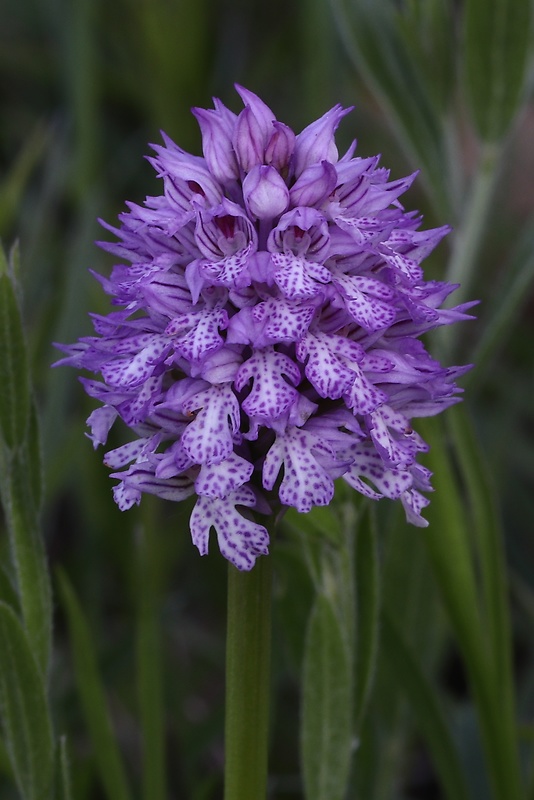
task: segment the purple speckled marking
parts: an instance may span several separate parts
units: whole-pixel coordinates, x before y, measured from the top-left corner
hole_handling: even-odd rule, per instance
[[[216,499],[203,496],[199,497],[192,513],[190,522],[192,538],[201,555],[207,555],[210,529],[214,527],[222,555],[241,570],[251,570],[258,555],[268,555],[269,539],[267,531],[264,527],[241,515],[235,506],[240,505],[252,508],[255,504],[254,493],[248,487],[244,486],[222,499]]]

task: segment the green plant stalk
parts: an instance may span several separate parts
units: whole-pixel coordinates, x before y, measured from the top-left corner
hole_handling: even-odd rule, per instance
[[[254,568],[249,572],[241,572],[230,564],[228,575],[228,597],[226,675],[225,764],[225,800],[262,800],[266,797],[267,777],[271,631],[271,605],[272,571],[271,556],[259,558]]]

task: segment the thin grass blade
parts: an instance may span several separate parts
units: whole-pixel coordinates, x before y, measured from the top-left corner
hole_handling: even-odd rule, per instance
[[[349,772],[352,743],[352,705],[351,666],[343,631],[334,606],[330,599],[323,595],[318,595],[309,622],[304,656],[301,736],[302,762],[306,800],[341,800],[345,795]]]
[[[464,14],[465,84],[474,120],[481,138],[487,141],[496,141],[504,136],[521,104],[530,60],[530,40],[532,17],[532,5],[530,0],[467,0]]]
[[[104,690],[98,669],[96,653],[87,621],[72,587],[65,574],[59,572],[59,584],[64,606],[67,613],[72,644],[75,670],[82,706],[94,749],[99,774],[108,800],[130,800],[131,796],[127,783],[126,775],[110,720]]]
[[[0,601],[0,707],[7,748],[18,788],[24,800],[46,800],[51,797],[54,768],[54,749],[52,728],[44,679],[33,653],[27,634],[14,611],[4,603]]]
[[[390,614],[385,609],[382,614],[381,643],[383,650],[384,661],[391,676],[405,695],[415,716],[416,723],[425,737],[441,781],[447,800],[469,800],[469,794],[462,768],[453,740],[443,714],[437,693],[432,687],[421,669],[415,654],[403,637]]]

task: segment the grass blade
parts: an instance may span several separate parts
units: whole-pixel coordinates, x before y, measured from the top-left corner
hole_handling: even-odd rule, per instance
[[[475,123],[482,138],[487,141],[498,141],[505,133],[520,105],[529,63],[529,50],[532,12],[530,0],[467,0],[465,7],[464,25],[465,69],[465,83]]]
[[[0,601],[0,706],[7,747],[17,784],[24,800],[44,800],[51,797],[54,767],[54,752],[53,737],[44,680],[38,666],[25,631],[14,611],[4,603]]]
[[[381,645],[383,649],[384,661],[390,671],[393,678],[404,693],[416,718],[416,723],[424,735],[441,779],[445,795],[450,800],[469,800],[469,795],[462,768],[451,736],[444,718],[437,696],[420,667],[415,654],[403,637],[389,613],[384,609],[382,616]]]
[[[495,670],[484,632],[484,619],[476,583],[470,546],[468,510],[462,500],[448,450],[442,420],[437,419],[420,422],[424,438],[432,444],[428,463],[434,474],[435,495],[427,513],[430,525],[425,534],[425,542],[443,600],[464,658],[478,714],[487,763],[495,798],[499,800],[522,800],[522,791],[513,734],[510,741],[510,725],[502,725],[502,709],[499,686],[495,684]]]
[[[375,674],[378,651],[379,631],[380,580],[377,545],[374,515],[370,508],[359,523],[356,538],[356,552],[355,557],[357,609],[356,633],[355,696],[354,703],[359,727],[361,727],[366,712]]]
[[[108,800],[130,800],[130,793],[128,788],[124,769],[109,717],[104,691],[98,669],[95,650],[85,616],[70,584],[64,573],[59,572],[59,585],[63,601],[68,617],[77,681],[86,721],[92,741],[99,773]]]
[[[323,595],[319,595],[310,617],[305,648],[302,704],[302,760],[306,800],[342,800],[345,794],[349,771],[352,742],[352,695],[350,660],[342,628],[332,602]]]

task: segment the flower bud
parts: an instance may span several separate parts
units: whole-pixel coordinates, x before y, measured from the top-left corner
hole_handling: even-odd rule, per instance
[[[201,129],[203,153],[210,171],[215,178],[223,184],[239,178],[239,170],[232,143],[232,129],[227,120],[220,112],[209,109],[193,108],[193,113],[197,120]]]
[[[282,123],[276,121],[272,123],[275,130],[268,143],[265,152],[265,163],[272,166],[276,169],[281,171],[287,168],[295,147],[296,136],[290,128]]]
[[[237,120],[233,143],[235,152],[240,165],[244,172],[247,173],[255,166],[263,163],[265,143],[265,136],[258,121],[251,108],[248,105],[239,115]]]
[[[331,109],[319,119],[307,126],[296,138],[293,167],[295,176],[298,178],[307,167],[324,160],[334,163],[338,161],[338,151],[335,144],[334,135],[340,121],[351,109],[344,109],[338,104]]]
[[[283,179],[272,166],[256,165],[243,180],[243,193],[247,211],[253,216],[259,219],[272,219],[283,213],[289,205],[289,192]]]
[[[335,167],[329,162],[324,160],[319,164],[315,164],[307,167],[290,190],[290,197],[292,205],[297,206],[318,206],[335,189],[337,181],[337,173]]]

